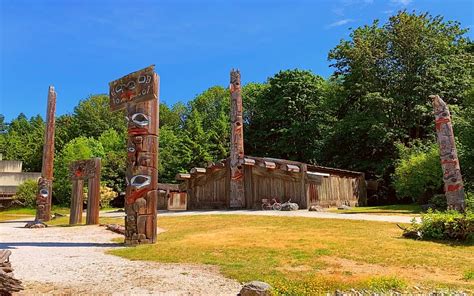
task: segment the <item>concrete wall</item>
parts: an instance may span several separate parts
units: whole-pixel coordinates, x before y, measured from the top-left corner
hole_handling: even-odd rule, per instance
[[[9,160],[1,160],[0,163],[0,173],[8,172],[12,172],[19,173],[22,171],[22,163],[21,161]]]
[[[17,186],[29,179],[38,180],[39,177],[41,177],[41,173],[29,172],[25,172],[21,173],[0,173],[0,186]]]

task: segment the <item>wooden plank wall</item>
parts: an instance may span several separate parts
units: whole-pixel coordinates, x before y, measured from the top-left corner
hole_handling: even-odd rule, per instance
[[[309,193],[310,205],[318,205],[324,207],[338,206],[343,205],[356,206],[358,203],[358,198],[359,192],[358,190],[359,178],[344,176],[331,175],[328,177],[323,177],[321,184],[309,183]]]
[[[251,175],[251,180],[246,179],[246,189],[251,186],[252,194],[246,194],[246,208],[261,209],[262,199],[269,199],[276,198],[281,202],[285,202],[290,199],[301,206],[306,205],[306,201],[303,197],[301,182],[301,174],[289,172],[278,169],[268,169],[258,166],[247,166],[245,178],[249,175]]]
[[[202,209],[223,208],[227,207],[227,197],[229,189],[229,182],[226,182],[228,170],[227,168],[223,169],[209,170],[204,174],[198,175],[190,180],[192,190],[188,207],[191,209]]]

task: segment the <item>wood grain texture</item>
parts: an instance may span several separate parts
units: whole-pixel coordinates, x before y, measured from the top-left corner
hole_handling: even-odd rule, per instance
[[[51,218],[52,186],[53,176],[54,152],[55,117],[56,103],[56,94],[54,86],[50,86],[48,90],[45,137],[43,149],[42,170],[42,176],[38,184],[38,190],[36,202],[36,220],[43,221],[49,221]]]

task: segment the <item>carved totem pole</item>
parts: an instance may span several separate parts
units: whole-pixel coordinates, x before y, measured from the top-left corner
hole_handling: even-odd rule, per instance
[[[69,225],[78,224],[82,222],[83,196],[83,189],[84,181],[87,180],[88,184],[87,214],[86,219],[86,224],[90,225],[95,224],[99,224],[100,191],[101,158],[93,158],[93,159],[74,161],[76,162],[71,163],[69,171],[69,176],[73,183],[72,190],[70,216]]]
[[[235,70],[233,69],[230,74],[231,113],[230,115],[231,123],[231,136],[230,159],[230,169],[231,173],[230,186],[230,208],[240,208],[245,206],[244,187],[244,166],[243,168],[244,154],[243,127],[243,112],[241,90],[241,79],[239,70]]]
[[[440,152],[441,164],[443,172],[443,177],[445,194],[447,199],[448,209],[452,209],[463,212],[465,207],[463,183],[462,178],[459,161],[455,144],[455,140],[451,120],[451,116],[447,104],[437,95],[430,96],[433,104],[435,117],[435,124],[438,141]]]
[[[134,244],[152,243],[156,242],[157,224],[158,166],[159,103],[158,95],[159,77],[154,71],[154,65],[123,77],[110,83],[110,106],[112,111],[125,109],[128,126],[127,160],[126,179],[127,184],[125,202],[125,210],[126,214],[125,223],[125,244]]]
[[[38,182],[38,189],[36,199],[36,218],[35,220],[44,222],[45,221],[49,221],[51,216],[52,183],[53,179],[54,146],[55,120],[56,98],[56,93],[53,86],[49,86],[47,107],[46,120],[45,139],[43,149],[42,169],[41,176]]]

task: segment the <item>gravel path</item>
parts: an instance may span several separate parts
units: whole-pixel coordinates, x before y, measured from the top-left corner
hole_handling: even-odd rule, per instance
[[[110,240],[122,236],[108,231],[103,227],[95,226],[61,227],[50,227],[43,229],[28,229],[22,228],[26,222],[0,222],[0,249],[12,249],[11,259],[15,277],[22,280],[27,289],[19,295],[27,295],[43,293],[62,295],[69,294],[134,295],[140,294],[191,295],[236,295],[240,289],[240,284],[219,274],[217,268],[200,265],[174,264],[163,264],[150,262],[132,261],[104,253],[108,250],[122,246],[114,243]]]
[[[368,221],[390,222],[397,223],[410,223],[413,217],[408,216],[363,214],[359,213],[349,214],[322,212],[304,210],[292,211],[274,211],[240,210],[204,210],[199,211],[159,211],[159,216],[176,216],[199,215],[219,215],[223,214],[230,215],[250,215],[273,216],[298,217],[318,218],[329,219],[363,220]],[[107,212],[105,213],[101,213],[102,216],[107,217],[121,217],[125,215],[123,212]]]

